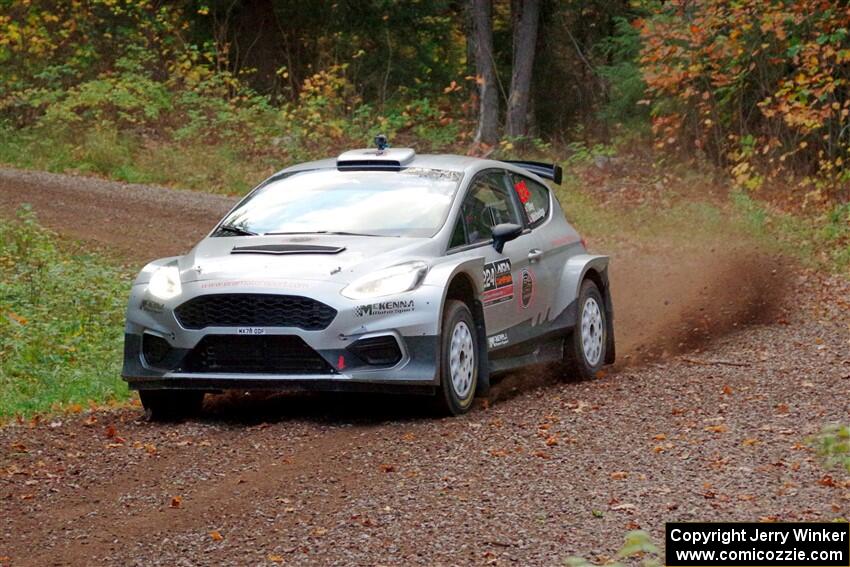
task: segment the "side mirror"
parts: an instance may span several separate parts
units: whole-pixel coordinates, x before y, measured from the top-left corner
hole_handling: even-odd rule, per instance
[[[519,225],[511,223],[505,223],[494,226],[492,230],[493,244],[496,251],[502,253],[505,243],[515,239],[521,235],[523,231],[523,227]]]

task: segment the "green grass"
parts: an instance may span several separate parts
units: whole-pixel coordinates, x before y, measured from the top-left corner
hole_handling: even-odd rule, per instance
[[[824,464],[827,468],[834,468],[843,469],[850,474],[850,426],[844,425],[832,425],[824,428],[819,435],[814,438],[811,443],[823,460]]]
[[[16,220],[0,219],[0,422],[16,415],[25,416],[70,408],[92,402],[97,404],[129,398],[128,390],[120,375],[123,336],[122,329],[126,299],[129,290],[130,274],[95,255],[73,250],[52,233],[40,226],[27,208],[20,210]]]
[[[225,143],[207,144],[190,141],[142,142],[131,134],[120,133],[109,125],[82,131],[71,141],[61,135],[42,131],[36,128],[21,130],[0,128],[0,163],[24,169],[43,170],[58,173],[82,173],[132,183],[157,184],[214,193],[243,195],[264,178],[287,164],[282,160],[278,162],[268,157],[248,157]]]

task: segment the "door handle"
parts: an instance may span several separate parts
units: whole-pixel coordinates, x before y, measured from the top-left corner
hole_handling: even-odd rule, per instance
[[[529,251],[528,255],[528,259],[530,263],[535,263],[541,259],[544,253],[542,250],[534,248]]]

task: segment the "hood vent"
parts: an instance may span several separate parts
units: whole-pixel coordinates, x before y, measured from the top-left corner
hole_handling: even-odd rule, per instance
[[[259,245],[235,247],[231,250],[231,254],[263,254],[278,255],[301,254],[337,254],[345,250],[345,247],[326,246],[316,245],[286,244],[268,244],[264,245]]]

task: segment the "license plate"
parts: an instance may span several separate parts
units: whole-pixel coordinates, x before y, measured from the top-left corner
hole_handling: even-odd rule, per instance
[[[265,334],[265,329],[260,327],[241,327],[237,329],[237,333],[241,335],[261,335]]]

